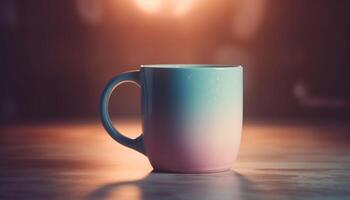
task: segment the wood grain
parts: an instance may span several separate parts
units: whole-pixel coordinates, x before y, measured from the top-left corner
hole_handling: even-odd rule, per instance
[[[202,175],[154,173],[146,157],[115,142],[107,135],[99,123],[95,122],[34,124],[4,126],[0,128],[0,199],[128,199],[132,200],[151,199],[350,199],[350,125],[344,124],[265,122],[253,122],[245,124],[240,152],[238,160],[232,167],[232,171]],[[135,137],[141,131],[140,124],[137,120],[116,121],[120,130],[130,137]]]

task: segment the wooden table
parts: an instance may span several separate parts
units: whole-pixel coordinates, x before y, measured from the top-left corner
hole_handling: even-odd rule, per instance
[[[89,122],[73,123],[56,123],[1,126],[0,131],[0,199],[126,199],[130,200],[147,199],[282,199],[350,199],[350,126],[345,123],[330,124],[320,123],[253,122],[245,123],[241,148],[238,160],[232,167],[232,171],[202,175],[180,174],[152,173],[152,169],[146,157],[115,142],[108,136],[98,122]],[[121,131],[130,136],[136,136],[141,129],[138,120],[115,121]]]

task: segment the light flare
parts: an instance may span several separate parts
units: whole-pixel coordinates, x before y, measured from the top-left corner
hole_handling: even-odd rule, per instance
[[[142,10],[150,14],[163,13],[169,14],[173,16],[182,16],[188,13],[194,5],[198,0],[134,0],[135,4]]]

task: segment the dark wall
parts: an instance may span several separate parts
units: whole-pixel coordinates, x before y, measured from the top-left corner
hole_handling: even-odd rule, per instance
[[[339,1],[281,1],[277,0],[263,1],[258,5],[254,1],[242,0],[240,4],[230,0],[208,1],[194,6],[187,16],[173,17],[164,12],[159,14],[145,14],[135,6],[133,1],[74,1],[70,0],[52,1],[38,0],[30,1],[20,1],[0,0],[0,121],[8,121],[42,119],[59,119],[69,117],[96,117],[98,112],[98,99],[104,84],[114,75],[126,70],[137,69],[139,64],[162,63],[208,63],[243,64],[245,72],[245,116],[284,117],[315,116],[319,117],[348,116],[350,105],[349,53],[350,39],[350,2],[345,0]],[[112,113],[133,115],[140,113],[138,87],[122,86],[120,91],[113,96]]]

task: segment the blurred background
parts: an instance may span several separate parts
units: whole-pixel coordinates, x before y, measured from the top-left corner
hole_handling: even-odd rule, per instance
[[[0,122],[5,123],[38,120],[48,120],[98,118],[98,103],[100,94],[106,82],[114,76],[124,71],[138,69],[140,64],[177,63],[197,63],[240,64],[244,65],[245,103],[245,118],[250,119],[258,118],[325,119],[349,119],[350,103],[350,57],[350,1],[344,0],[335,1],[325,0],[312,1],[276,0],[118,0],[62,0],[58,1],[36,0],[29,1],[13,0],[0,0]],[[133,116],[140,116],[140,92],[137,86],[125,83],[112,97],[111,113],[116,115]]]

